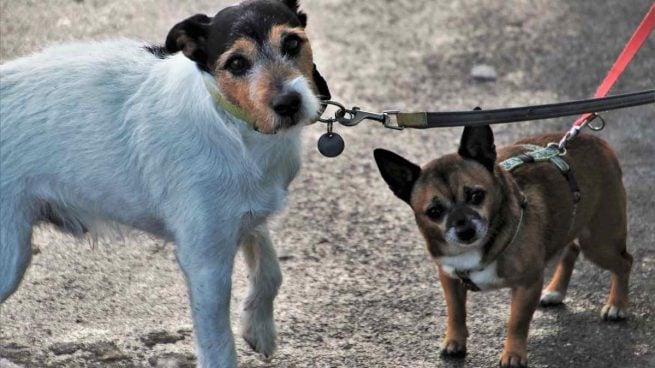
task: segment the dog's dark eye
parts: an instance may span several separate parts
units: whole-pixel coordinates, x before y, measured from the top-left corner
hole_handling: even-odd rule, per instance
[[[292,56],[294,56],[298,54],[301,48],[302,42],[302,41],[299,37],[295,36],[289,36],[283,41],[282,46],[282,52],[287,55]]]
[[[233,74],[238,76],[242,75],[246,73],[250,67],[248,60],[241,56],[235,56],[228,60],[225,65],[225,68]]]
[[[430,207],[427,209],[426,214],[430,219],[437,221],[440,220],[443,216],[445,209],[442,205],[438,204],[436,204]]]
[[[480,189],[474,189],[467,193],[466,197],[467,195],[466,201],[468,204],[475,205],[479,205],[484,201],[485,197],[485,191]]]

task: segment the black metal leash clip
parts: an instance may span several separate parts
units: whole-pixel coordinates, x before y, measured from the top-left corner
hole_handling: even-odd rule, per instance
[[[321,122],[327,124],[327,133],[321,136],[318,142],[318,149],[325,157],[335,157],[343,152],[345,145],[344,141],[338,134],[333,132],[333,124],[337,122],[342,125],[350,127],[355,126],[365,120],[371,120],[380,122],[387,128],[398,130],[402,130],[404,128],[397,124],[397,115],[400,111],[385,111],[381,113],[375,113],[362,110],[358,107],[347,108],[342,104],[334,101],[326,100],[322,102],[325,111],[329,106],[335,106],[336,110],[332,117],[317,119]]]
[[[393,129],[402,130],[403,128],[397,125],[391,124],[391,115],[394,115],[398,113],[398,111],[385,111],[380,114],[366,111],[362,110],[358,107],[352,107],[354,108],[345,110],[345,115],[337,118],[338,122],[345,126],[354,126],[358,124],[364,120],[373,120],[382,123],[385,127]]]
[[[356,106],[349,109],[342,104],[335,101],[326,100],[321,102],[325,108],[331,105],[337,108],[333,117],[323,118],[317,119],[321,122],[329,124],[336,122],[349,127],[357,125],[364,120],[372,120],[383,123],[385,127],[402,131],[403,127],[393,123],[396,121],[395,117],[399,114],[399,110],[388,110],[381,113],[377,113],[365,111]]]

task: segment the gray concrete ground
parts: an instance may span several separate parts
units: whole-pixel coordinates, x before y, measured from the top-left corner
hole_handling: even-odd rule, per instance
[[[445,361],[439,358],[438,344],[445,327],[445,305],[433,265],[428,258],[409,209],[392,196],[378,176],[371,150],[383,146],[422,162],[456,149],[460,129],[395,132],[370,123],[353,128],[337,128],[348,144],[345,153],[337,159],[321,158],[314,146],[324,127],[315,124],[305,132],[305,168],[293,184],[288,209],[272,226],[286,279],[276,303],[280,350],[270,364],[261,363],[239,338],[238,351],[242,367],[494,367],[501,350],[508,307],[508,291],[473,294],[469,303],[469,355],[462,361]],[[308,0],[302,5],[309,15],[309,30],[317,61],[337,100],[377,111],[387,108],[443,110],[515,106],[589,97],[652,2],[648,0],[536,0],[532,1],[416,0],[381,1]],[[39,229],[34,238],[35,256],[20,289],[0,309],[0,367],[172,367],[193,365],[193,339],[183,280],[174,260],[174,246],[140,234],[122,241],[102,241],[95,246],[62,236],[51,229]],[[655,109],[652,105],[605,114],[608,126],[601,134],[617,150],[622,162],[629,196],[630,226],[629,249],[635,257],[631,287],[632,317],[626,323],[606,324],[597,315],[608,291],[609,275],[582,259],[577,266],[565,307],[536,311],[529,341],[531,367],[655,367],[655,200],[651,192],[655,177]],[[60,41],[126,36],[162,43],[171,25],[196,12],[212,13],[229,1],[191,0],[0,0],[0,60],[6,61]],[[651,88],[655,85],[655,36],[651,38],[615,88],[615,93]],[[534,133],[567,128],[572,119],[555,120],[496,127],[500,145]],[[470,78],[470,69],[481,62],[496,68],[498,80],[481,83]],[[245,276],[240,258],[234,280],[234,306],[245,292]]]

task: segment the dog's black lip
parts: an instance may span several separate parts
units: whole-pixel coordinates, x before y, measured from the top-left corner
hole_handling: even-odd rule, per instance
[[[478,238],[474,236],[469,240],[465,240],[458,237],[458,240],[460,243],[468,245],[473,243],[477,241],[478,239]]]

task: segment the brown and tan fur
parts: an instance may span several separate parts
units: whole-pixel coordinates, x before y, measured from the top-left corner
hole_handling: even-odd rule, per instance
[[[221,10],[213,17],[202,14],[192,16],[174,26],[167,37],[165,50],[169,52],[181,51],[213,80],[204,79],[213,95],[232,112],[236,112],[239,118],[247,122],[259,133],[274,134],[297,125],[302,115],[313,115],[310,123],[315,121],[324,108],[309,95],[328,101],[331,96],[327,84],[314,65],[312,49],[306,32],[307,16],[299,7],[299,0],[245,0],[240,3]]]
[[[376,150],[376,159],[383,177],[398,196],[410,204],[415,213],[417,224],[437,265],[448,309],[447,329],[442,345],[442,354],[449,356],[463,356],[466,352],[467,329],[465,308],[467,289],[458,276],[453,275],[454,259],[477,259],[468,254],[481,254],[480,265],[491,272],[478,279],[491,282],[480,289],[511,288],[511,308],[504,349],[499,361],[502,367],[527,367],[527,350],[526,343],[530,321],[541,297],[542,305],[562,303],[575,261],[580,251],[595,264],[611,272],[611,291],[600,316],[606,320],[625,319],[628,301],[628,280],[633,258],[626,251],[627,223],[626,196],[622,181],[622,172],[615,154],[605,141],[590,135],[581,135],[569,143],[567,154],[562,157],[573,168],[582,196],[576,205],[569,184],[560,171],[550,162],[527,163],[509,173],[494,163],[527,152],[520,144],[544,145],[559,141],[563,134],[548,134],[529,138],[500,149],[496,152],[490,127],[465,128],[459,154],[450,154],[430,162],[421,168],[388,151]],[[471,221],[486,225],[486,230],[471,236],[473,230],[463,231],[470,243],[454,241],[448,235],[450,219],[459,210]],[[560,260],[553,279],[542,292],[546,263],[558,256]],[[466,187],[484,192],[483,200],[475,205],[462,191]],[[429,211],[436,204],[443,205],[442,218]],[[527,203],[521,221],[521,204],[525,199]],[[461,219],[458,226],[465,226],[467,220]]]
[[[256,45],[254,41],[246,37],[238,39],[216,62],[214,73],[218,85],[228,101],[238,106],[247,113],[248,117],[258,131],[264,133],[274,133],[278,128],[279,123],[269,107],[269,103],[282,83],[303,75],[309,81],[313,81],[313,56],[311,46],[303,28],[290,26],[285,24],[272,27],[267,42],[270,47],[265,51],[275,54],[275,57],[263,57],[263,50]],[[253,68],[257,72],[251,73],[247,78],[237,77],[222,67],[235,54],[242,55],[255,64]],[[285,58],[281,53],[283,40],[291,35],[297,36],[301,41],[301,48],[298,55],[294,58]],[[313,82],[309,85],[315,93],[319,92],[317,87]]]

